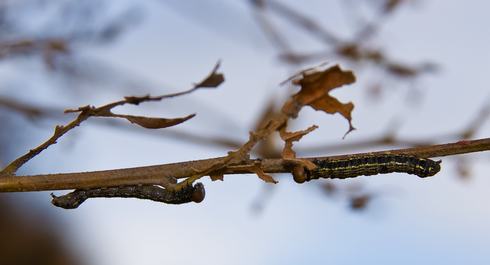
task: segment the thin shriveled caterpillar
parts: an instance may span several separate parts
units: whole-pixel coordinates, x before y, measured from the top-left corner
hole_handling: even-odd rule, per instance
[[[52,194],[52,205],[66,209],[74,209],[78,207],[86,200],[90,198],[105,197],[109,198],[113,197],[146,199],[169,204],[180,204],[192,202],[200,203],[204,199],[205,195],[204,185],[201,183],[196,183],[194,186],[190,185],[179,191],[171,191],[155,185],[137,185],[125,186],[109,187],[89,189],[78,189],[65,195],[59,197]]]
[[[322,178],[341,178],[339,179],[351,178],[363,175],[369,176],[370,175],[382,174],[396,172],[412,174],[416,175],[422,178],[432,176],[440,171],[440,165],[441,161],[435,161],[430,159],[417,157],[412,155],[396,154],[372,154],[374,155],[369,155],[338,160],[314,160],[313,163],[317,165],[316,169],[306,172],[307,177],[306,180]]]

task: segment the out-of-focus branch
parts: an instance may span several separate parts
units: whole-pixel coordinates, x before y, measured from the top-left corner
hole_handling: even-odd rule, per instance
[[[379,20],[362,28],[351,39],[344,39],[340,38],[326,29],[313,19],[299,11],[290,7],[283,3],[273,0],[252,0],[250,2],[260,16],[259,22],[262,29],[270,38],[273,44],[278,47],[280,59],[289,64],[301,64],[313,61],[323,60],[328,57],[336,56],[354,63],[369,62],[383,69],[389,74],[399,78],[414,78],[423,73],[428,73],[438,69],[431,63],[424,63],[417,65],[411,65],[394,60],[385,54],[382,50],[370,48],[364,45],[366,39],[373,35],[376,29],[384,18],[406,1],[387,1],[379,11],[381,15]],[[286,34],[278,28],[273,26],[265,11],[270,11],[280,16],[286,21],[291,23],[299,27],[311,36],[321,40],[325,43],[326,47],[325,51],[319,52],[296,52],[291,49],[285,38]]]
[[[23,55],[30,54],[38,52],[47,53],[47,52],[66,53],[69,51],[69,48],[67,40],[55,38],[50,39],[27,39],[12,41],[4,42],[0,43],[0,59],[7,56]]]
[[[262,9],[268,8],[282,16],[288,18],[288,20],[300,27],[314,36],[315,36],[327,43],[334,44],[340,43],[336,36],[320,26],[317,22],[284,4],[274,0],[254,0],[250,2],[256,7]]]
[[[257,4],[255,5],[260,8],[258,8],[257,12],[253,12],[256,17],[258,22],[265,33],[266,37],[268,37],[273,45],[277,46],[278,49],[282,51],[291,51],[291,48],[289,44],[283,35],[276,28],[268,18],[266,14],[264,12],[262,4]],[[263,2],[261,1],[253,1],[256,2]]]
[[[362,140],[345,143],[325,144],[306,147],[298,147],[296,151],[303,153],[321,153],[345,151],[363,148],[369,148],[384,147],[388,146],[393,147],[417,147],[421,146],[432,145],[443,139],[449,141],[470,139],[474,137],[475,135],[490,117],[490,101],[482,106],[478,112],[471,120],[466,127],[458,131],[454,132],[430,137],[426,137],[423,139],[408,139],[402,138],[396,135],[396,128],[388,128],[388,131],[378,136]]]
[[[26,117],[27,118],[32,120],[40,118],[53,118],[57,116],[62,112],[54,108],[42,107],[18,101],[14,99],[0,96],[0,108],[5,108],[14,112],[16,112]]]

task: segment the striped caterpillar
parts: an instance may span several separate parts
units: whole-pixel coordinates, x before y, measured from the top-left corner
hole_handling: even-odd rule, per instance
[[[412,155],[396,154],[373,154],[353,158],[349,158],[337,160],[314,160],[313,163],[317,165],[316,169],[306,172],[306,182],[312,179],[327,178],[341,178],[339,179],[351,178],[363,175],[369,176],[370,175],[382,174],[396,172],[412,174],[416,175],[422,178],[432,176],[440,171],[440,165],[441,161],[435,161],[430,159],[417,157]]]
[[[74,209],[78,207],[86,200],[90,198],[105,197],[109,198],[113,197],[146,199],[169,204],[181,204],[191,202],[199,203],[204,199],[205,195],[204,185],[201,183],[196,183],[194,186],[190,185],[179,191],[171,191],[155,185],[137,185],[125,186],[109,187],[89,189],[78,189],[65,195],[59,197],[52,194],[52,205],[66,209]]]

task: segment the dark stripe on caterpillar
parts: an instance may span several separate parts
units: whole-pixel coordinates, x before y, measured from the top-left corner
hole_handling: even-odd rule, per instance
[[[113,197],[146,199],[169,204],[180,204],[192,202],[200,203],[204,199],[205,195],[204,185],[201,183],[196,183],[194,186],[190,185],[179,191],[171,191],[155,185],[139,185],[125,186],[109,187],[89,189],[78,189],[65,195],[59,197],[52,194],[52,205],[66,209],[74,209],[78,207],[86,200],[90,198],[105,197],[109,198]]]
[[[422,178],[432,176],[440,171],[440,165],[441,161],[435,161],[430,159],[417,157],[412,155],[394,154],[372,154],[353,158],[330,160],[314,160],[313,163],[317,165],[316,169],[306,172],[307,180],[322,178],[341,178],[339,179],[351,178],[363,175],[372,175],[396,172],[412,174],[416,175]]]

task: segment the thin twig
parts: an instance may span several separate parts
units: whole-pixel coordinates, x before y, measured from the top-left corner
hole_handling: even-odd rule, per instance
[[[329,44],[338,44],[339,42],[336,36],[328,31],[317,23],[316,21],[288,6],[284,4],[274,0],[266,0],[266,6],[267,6],[278,14],[286,18],[291,22],[302,28],[304,30],[308,32],[313,36],[315,36]]]
[[[65,126],[59,125],[55,127],[54,134],[46,141],[37,147],[28,151],[27,153],[19,157],[6,166],[0,173],[0,177],[14,175],[19,168],[53,144],[56,144],[58,139],[71,130],[78,126],[90,117],[115,117],[124,118],[131,122],[147,128],[160,128],[169,127],[180,123],[192,118],[195,114],[190,115],[184,118],[170,119],[155,118],[138,116],[116,114],[112,113],[112,109],[118,106],[129,104],[137,105],[143,102],[154,101],[159,101],[163,99],[185,95],[191,93],[200,88],[218,87],[224,80],[222,73],[216,73],[221,63],[218,62],[208,76],[188,90],[181,92],[153,97],[149,95],[138,97],[126,97],[122,100],[111,103],[98,107],[88,106],[84,106],[77,109],[73,109],[65,110],[65,113],[79,113],[76,118]],[[165,180],[161,185],[168,184]]]

